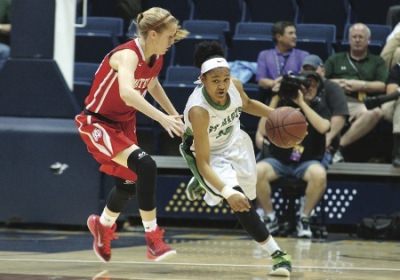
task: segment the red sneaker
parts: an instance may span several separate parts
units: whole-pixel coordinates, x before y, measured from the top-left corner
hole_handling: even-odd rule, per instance
[[[160,228],[157,226],[156,230],[151,232],[145,232],[145,237],[147,245],[147,257],[152,260],[155,261],[160,261],[168,257],[176,254],[176,251],[172,249],[169,245],[165,243],[163,239],[165,230]]]
[[[90,215],[87,221],[87,225],[90,231],[94,238],[93,245],[93,249],[95,253],[100,260],[104,262],[108,262],[111,258],[111,241],[117,239],[117,236],[115,232],[116,228],[116,224],[110,227],[103,226],[100,222],[100,217],[97,215]]]

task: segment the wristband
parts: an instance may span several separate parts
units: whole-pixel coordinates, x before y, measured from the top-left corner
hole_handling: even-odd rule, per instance
[[[222,190],[221,191],[221,195],[225,198],[223,199],[228,199],[230,197],[235,194],[239,194],[244,195],[240,192],[235,190],[230,186],[226,186],[228,185],[224,186]]]

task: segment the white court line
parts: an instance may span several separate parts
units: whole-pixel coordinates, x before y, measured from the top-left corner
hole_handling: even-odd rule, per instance
[[[189,263],[167,262],[152,262],[130,261],[113,261],[109,263],[109,265],[116,264],[124,264],[157,265],[163,265],[167,266],[171,265],[192,266],[197,266],[201,267],[205,266],[210,267],[210,266],[223,267],[248,267],[252,268],[255,267],[260,268],[271,267],[271,265],[263,265],[241,264],[227,264],[205,263]],[[305,266],[297,265],[292,268],[303,269],[333,270],[367,271],[399,271],[400,273],[400,268],[396,268],[362,267],[348,267],[326,266]],[[1,261],[8,262],[36,262],[40,263],[44,262],[48,263],[52,262],[53,263],[103,263],[103,262],[95,260],[78,260],[46,259],[41,259],[19,258],[18,259],[12,258],[0,258],[0,263]]]

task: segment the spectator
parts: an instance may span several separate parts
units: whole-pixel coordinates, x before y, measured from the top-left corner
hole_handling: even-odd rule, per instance
[[[325,135],[328,131],[330,126],[329,118],[330,114],[324,95],[322,80],[317,72],[304,72],[312,84],[306,89],[299,90],[297,98],[293,100],[279,100],[278,107],[283,106],[290,106],[299,107],[306,117],[308,124],[308,134],[302,142],[291,149],[283,149],[271,144],[269,148],[270,155],[257,163],[257,199],[265,214],[264,219],[267,228],[272,232],[278,231],[278,220],[272,206],[271,195],[271,188],[270,183],[280,177],[289,176],[301,179],[307,182],[305,197],[305,203],[300,216],[297,226],[297,236],[311,238],[312,234],[310,227],[310,216],[312,211],[324,193],[326,186],[326,171],[321,163],[325,150]],[[258,129],[256,135],[256,143],[258,148],[262,147],[266,135],[265,128],[265,123],[266,119],[262,118],[259,123]]]
[[[382,106],[385,117],[386,118],[393,121],[393,136],[394,134],[393,143],[393,153],[392,164],[396,167],[400,167],[400,97],[397,100],[386,103],[385,102]],[[387,94],[389,94],[400,90],[400,64],[398,63],[390,70],[389,77],[387,83]]]
[[[339,145],[340,137],[340,133],[344,126],[349,113],[345,94],[342,88],[335,83],[331,81],[324,78],[325,72],[323,62],[319,56],[315,55],[310,55],[305,57],[302,67],[302,71],[314,71],[318,73],[323,80],[323,88],[327,106],[331,114],[331,120],[330,118],[331,126],[329,131],[326,135],[326,149],[327,147],[326,156],[323,163],[326,168],[331,162],[332,154],[335,152]]]
[[[275,23],[272,29],[272,34],[275,44],[275,48],[261,51],[258,56],[257,63],[257,72],[256,79],[260,88],[266,90],[270,90],[280,82],[282,76],[289,72],[298,73],[300,72],[304,57],[308,55],[308,52],[296,49],[296,28],[293,22],[280,21]]]
[[[374,128],[383,115],[381,108],[376,108],[368,111],[363,102],[367,95],[381,94],[385,92],[386,87],[385,83],[387,78],[388,71],[384,61],[381,57],[368,53],[368,46],[371,34],[370,30],[365,24],[357,23],[351,26],[349,32],[350,51],[338,53],[333,55],[328,58],[325,64],[326,77],[340,86],[346,92],[351,124],[350,127],[341,138],[339,149],[335,155],[334,161],[343,161],[341,150],[364,136]]]
[[[10,20],[10,14],[11,0],[0,0],[0,70],[2,69],[10,54],[10,46],[9,48],[10,36],[11,27]]]

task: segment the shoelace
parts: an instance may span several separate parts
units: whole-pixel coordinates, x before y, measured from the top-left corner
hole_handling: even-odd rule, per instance
[[[114,240],[118,239],[118,236],[115,231],[116,230],[116,226],[115,224],[110,228],[104,228],[103,239],[104,247],[104,251],[108,254],[112,253],[111,252],[111,241]]]

